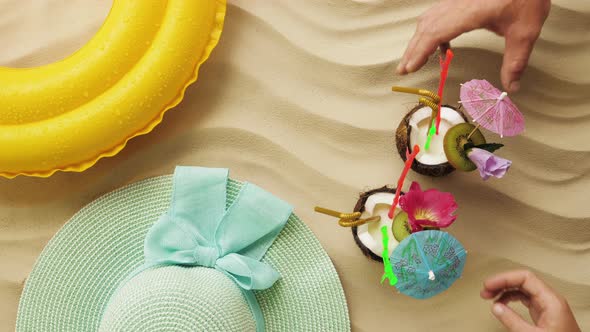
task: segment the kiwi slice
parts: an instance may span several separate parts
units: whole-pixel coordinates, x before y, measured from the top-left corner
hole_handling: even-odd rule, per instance
[[[473,171],[478,167],[469,159],[466,152],[463,147],[468,143],[475,145],[485,144],[486,142],[485,138],[479,129],[475,130],[469,139],[467,138],[475,128],[474,125],[467,123],[461,123],[450,128],[445,135],[443,145],[445,154],[450,164],[457,169],[465,172]]]
[[[396,240],[400,242],[412,233],[408,221],[408,217],[407,213],[402,211],[397,214],[394,219],[393,222],[392,232]]]
[[[395,238],[399,242],[400,242],[412,233],[411,228],[409,224],[407,212],[400,212],[394,217],[392,231]],[[440,228],[436,227],[424,227],[424,230],[440,230]]]

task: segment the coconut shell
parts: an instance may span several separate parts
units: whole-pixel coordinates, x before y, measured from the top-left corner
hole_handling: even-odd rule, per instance
[[[359,212],[363,213],[365,210],[365,204],[369,196],[381,192],[385,192],[395,194],[397,188],[390,188],[386,186],[380,188],[371,190],[360,194],[360,196],[354,208],[354,212]],[[363,244],[360,240],[358,236],[357,226],[353,226],[352,231],[353,237],[355,242],[365,256],[375,261],[383,263],[382,257],[376,255]],[[403,192],[400,194],[403,195]]]
[[[409,140],[410,136],[411,128],[409,124],[410,119],[413,114],[425,106],[421,104],[419,104],[411,110],[401,121],[396,131],[396,146],[399,154],[404,161],[406,161],[406,151],[408,150],[411,152],[413,148],[410,144]],[[413,161],[411,168],[417,173],[433,177],[441,177],[451,173],[456,169],[448,162],[436,165],[429,165],[423,164],[416,160]],[[454,110],[459,113],[464,120],[468,123],[469,121],[465,115],[454,107],[449,105],[443,105],[443,106]]]

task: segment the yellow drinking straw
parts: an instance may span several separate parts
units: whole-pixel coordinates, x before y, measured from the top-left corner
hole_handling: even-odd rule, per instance
[[[419,95],[431,98],[437,105],[440,100],[440,97],[435,93],[431,91],[424,89],[397,86],[393,86],[391,91],[406,93],[412,94]]]
[[[361,212],[345,213],[343,213],[336,211],[316,206],[314,209],[316,212],[342,219],[357,219],[361,216]]]
[[[437,104],[431,100],[423,97],[422,96],[419,100],[420,103],[431,108],[433,116],[436,117],[436,114],[438,110],[438,104]]]
[[[362,219],[353,220],[341,219],[338,221],[339,225],[343,227],[350,227],[359,226],[367,223],[379,221],[381,220],[381,216],[373,216],[373,217]]]
[[[424,149],[427,150],[429,149],[432,138],[436,132],[436,128],[433,124],[436,120],[438,108],[438,104],[440,101],[440,97],[435,93],[431,91],[424,89],[397,86],[393,86],[391,91],[406,93],[414,94],[422,96],[419,100],[420,103],[429,107],[432,109],[429,130],[427,134],[427,139],[425,143]]]
[[[373,222],[382,220],[380,216],[374,216],[369,218],[363,219],[359,219],[361,215],[361,212],[343,213],[336,211],[316,206],[314,209],[317,212],[338,218],[340,218],[338,222],[340,226],[345,227],[350,227],[359,226],[366,223]]]

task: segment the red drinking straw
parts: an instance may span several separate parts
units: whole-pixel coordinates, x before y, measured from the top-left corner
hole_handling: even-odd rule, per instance
[[[451,50],[447,48],[444,62],[442,56],[440,57],[441,75],[438,92],[438,94],[440,101],[439,101],[437,117],[436,122],[436,134],[439,135],[439,127],[441,119],[441,115],[442,99],[445,85],[448,74],[449,67],[454,54]]]
[[[399,179],[397,184],[396,193],[394,198],[393,203],[389,211],[388,217],[393,220],[395,208],[397,207],[404,181],[409,170],[417,154],[419,153],[420,149],[418,145],[414,145],[411,155],[408,150],[406,152],[406,161],[404,169]]]

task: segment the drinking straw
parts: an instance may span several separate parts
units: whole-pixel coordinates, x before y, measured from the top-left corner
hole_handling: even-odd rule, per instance
[[[439,106],[441,101],[439,95],[435,94],[435,93],[428,90],[415,88],[397,86],[393,86],[392,91],[398,92],[409,93],[424,96],[419,99],[419,102],[427,106],[431,107],[432,111],[431,120],[431,124],[427,133],[427,138],[425,146],[425,150],[429,150],[430,142],[434,134],[434,130],[432,129],[434,126],[434,120],[437,115],[437,109],[440,113],[440,108]]]
[[[391,286],[396,285],[398,281],[397,277],[393,271],[393,268],[389,260],[389,253],[388,246],[389,238],[387,230],[387,226],[382,226],[381,228],[383,243],[383,247],[384,249],[382,254],[384,267],[384,273],[381,279],[381,283],[383,283],[387,277],[388,278]]]
[[[435,120],[436,114],[438,111],[438,103],[430,100],[430,99],[422,97],[419,100],[420,103],[432,109],[432,120]]]
[[[397,206],[405,178],[417,154],[419,153],[420,149],[418,145],[414,145],[412,153],[410,155],[409,151],[406,151],[406,161],[404,169],[399,179],[397,184],[396,193],[394,198],[393,203],[388,213],[388,218],[393,219],[396,206]]]
[[[441,78],[439,84],[438,94],[439,98],[438,105],[438,112],[436,122],[436,134],[439,135],[439,129],[441,117],[442,98],[445,84],[447,79],[449,67],[452,59],[454,55],[450,48],[446,49],[446,54],[444,58],[441,56],[439,60],[441,68]]]
[[[367,223],[379,221],[381,220],[381,216],[374,216],[369,218],[363,219],[358,219],[354,220],[350,219],[340,219],[338,222],[340,226],[345,227],[353,227],[362,225]]]
[[[435,135],[436,131],[435,125],[436,119],[433,118],[431,122],[430,127],[425,144],[425,150],[427,150],[429,149],[432,137]]]
[[[436,132],[435,127],[435,122],[437,115],[438,105],[434,102],[426,98],[423,97],[419,99],[420,103],[425,105],[431,108],[432,110],[432,114],[431,114],[429,130],[427,134],[427,139],[425,143],[425,150],[429,150],[430,143],[432,138]]]
[[[391,91],[397,92],[408,93],[412,94],[419,95],[431,98],[436,104],[440,101],[440,97],[435,93],[431,91],[423,89],[414,88],[397,86],[393,86]]]
[[[342,219],[357,219],[361,216],[361,212],[345,213],[343,213],[336,211],[316,206],[314,209],[316,212]]]

